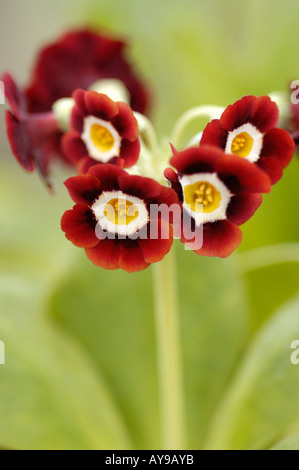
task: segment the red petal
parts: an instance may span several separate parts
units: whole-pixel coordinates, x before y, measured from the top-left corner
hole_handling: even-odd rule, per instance
[[[88,173],[89,169],[94,166],[103,164],[89,157],[86,157],[81,160],[80,161],[76,166],[77,169],[79,174],[84,174]],[[112,164],[117,166],[121,168],[123,168],[123,163],[124,163],[123,159],[122,159],[118,157],[114,157],[106,164]]]
[[[120,156],[124,161],[124,164],[126,168],[130,168],[136,164],[138,160],[140,152],[140,143],[139,139],[136,140],[132,142],[131,142],[127,140],[123,140],[121,145]]]
[[[233,104],[228,106],[221,116],[220,121],[221,126],[227,131],[231,131],[250,121],[255,112],[257,104],[257,98],[254,96],[246,96]]]
[[[246,222],[251,218],[262,203],[263,199],[262,195],[258,194],[249,194],[251,195],[245,194],[247,195],[240,195],[234,196],[231,200],[230,204],[227,211],[227,217],[229,221],[238,226],[242,225]]]
[[[122,102],[118,102],[117,105],[118,109],[118,113],[113,120],[112,123],[122,137],[130,141],[134,141],[138,138],[139,132],[138,122],[135,117],[131,108],[126,104]]]
[[[72,131],[76,131],[81,136],[84,126],[84,118],[89,114],[86,108],[85,97],[86,91],[81,89],[78,89],[74,91],[73,96],[75,103],[72,110],[71,115],[70,121],[71,129]]]
[[[258,96],[257,99],[257,105],[255,113],[250,122],[258,128],[263,134],[272,128],[276,127],[279,119],[279,111],[277,105],[267,96]]]
[[[78,175],[80,176],[71,177],[64,183],[73,201],[78,204],[86,204],[91,206],[98,197],[100,193],[101,184],[99,180],[93,176],[89,175]]]
[[[72,210],[67,211],[62,218],[61,225],[62,230],[65,232],[66,238],[72,242],[76,246],[86,248],[90,248],[95,246],[99,243],[99,239],[96,236],[95,230],[96,226],[96,222],[90,209],[87,205],[83,204],[75,205]]]
[[[38,148],[36,148],[34,153],[36,169],[38,170],[43,180],[51,192],[53,189],[51,181],[49,177],[49,166],[53,157],[55,153],[53,149],[53,138],[49,138],[44,141]]]
[[[88,115],[82,113],[77,104],[73,107],[71,114],[70,123],[70,127],[71,131],[75,131],[80,136],[82,135],[84,128],[84,118]]]
[[[118,112],[118,108],[117,104],[106,95],[104,94],[100,94],[94,91],[87,91],[84,97],[87,111],[88,115],[92,115],[97,117],[106,121],[112,121],[115,116],[116,116]]]
[[[97,165],[101,164],[100,163],[89,157],[84,157],[84,158],[80,160],[76,167],[77,167],[78,173],[80,174],[84,174],[88,173],[89,169],[94,166]]]
[[[114,270],[119,269],[120,245],[118,240],[104,239],[99,242],[99,243],[96,247],[85,250],[88,257],[92,263],[99,267],[109,270]]]
[[[149,104],[149,94],[147,89],[137,78],[134,71],[125,58],[125,46],[123,42],[106,37],[91,31],[80,30],[71,32],[65,35],[58,40],[41,51],[34,71],[32,84],[27,92],[29,104],[32,111],[49,111],[54,102],[59,99],[71,96],[74,90],[78,88],[88,89],[94,83],[102,78],[114,78],[122,81],[131,95],[131,103],[133,109],[144,114]]]
[[[4,73],[0,78],[4,85],[4,92],[7,99],[14,113],[19,120],[21,117],[21,112],[26,113],[27,111],[26,103],[26,99],[22,91],[21,91],[12,77],[9,73]]]
[[[26,171],[33,172],[35,168],[34,163],[34,156],[33,151],[29,137],[27,131],[25,122],[20,122],[10,111],[6,111],[6,121],[7,133],[8,137],[11,147],[13,153],[19,163]]]
[[[220,120],[215,119],[210,122],[206,127],[203,132],[203,134],[200,142],[200,146],[203,145],[214,145],[223,149],[223,151],[226,147],[226,145],[228,134],[228,133],[225,129],[224,130],[220,124]]]
[[[139,240],[139,246],[141,247],[145,261],[148,263],[153,263],[161,261],[169,252],[172,246],[173,240],[173,233],[171,225],[161,221],[157,221],[153,222],[159,224],[158,230],[159,238],[155,239],[148,238]]]
[[[223,181],[233,194],[256,193],[266,193],[271,191],[271,183],[267,174],[256,165],[246,160],[236,156],[227,154],[217,162],[217,170],[219,178]]]
[[[277,105],[267,96],[262,96],[258,97],[252,96],[246,96],[231,105],[225,110],[220,119],[220,123],[223,128],[229,131],[231,131],[249,122],[255,126],[259,131],[263,133],[276,126],[278,121],[279,114]]]
[[[82,89],[79,88],[79,89],[74,90],[72,94],[72,98],[74,99],[76,108],[79,110],[77,111],[82,113],[80,114],[84,114],[87,112],[85,100],[85,96],[86,90]]]
[[[81,160],[89,157],[87,149],[85,144],[79,135],[75,132],[69,132],[63,136],[62,141],[62,147],[63,151],[67,158],[70,163],[75,166],[78,165]]]
[[[214,172],[217,161],[224,155],[222,150],[216,147],[208,146],[202,146],[198,148],[193,147],[183,151],[179,152],[172,157],[170,161],[171,165],[177,169],[179,173],[187,174],[191,174],[203,172]]]
[[[127,272],[131,273],[143,270],[151,264],[145,261],[142,250],[137,241],[125,240],[120,245],[120,252],[119,267]]]
[[[171,188],[166,187],[161,185],[161,190],[160,194],[156,197],[154,202],[158,204],[166,204],[167,206],[171,206],[175,204],[179,204],[179,201],[177,193]]]
[[[292,104],[291,107],[291,121],[295,130],[297,130],[299,127],[299,104]],[[298,97],[298,92],[299,90],[297,86],[296,93]]]
[[[99,164],[92,167],[88,170],[88,174],[98,179],[101,183],[102,191],[106,191],[119,190],[120,186],[119,185],[119,178],[128,174],[116,165],[106,164]]]
[[[257,164],[269,177],[271,181],[272,185],[273,185],[278,182],[281,178],[283,174],[283,169],[280,162],[276,159],[271,157],[266,157],[264,158],[260,158],[257,163]]]
[[[242,240],[242,231],[235,225],[227,220],[223,220],[217,222],[204,224],[203,233],[203,247],[193,251],[199,255],[226,258],[238,247]],[[190,241],[186,242],[182,239],[183,243],[192,248]]]
[[[164,172],[164,176],[170,183],[172,187],[177,193],[178,195],[181,191],[181,186],[179,182],[179,178],[177,173],[171,168],[166,168]]]
[[[183,201],[183,196],[182,187],[179,181],[179,177],[177,173],[172,169],[171,168],[167,168],[166,170],[165,168],[164,174],[165,178],[170,182],[172,188],[176,193],[178,196],[180,201]]]
[[[130,195],[136,196],[145,201],[147,201],[160,195],[162,189],[160,184],[154,180],[150,178],[146,178],[141,176],[135,175],[130,175],[126,174],[119,177],[119,186],[121,190]]]
[[[277,128],[269,131],[265,134],[263,142],[263,147],[261,157],[272,157],[278,160],[282,167],[285,168],[289,164],[292,159],[295,149],[295,145],[294,141],[288,132],[282,129],[277,129]]]

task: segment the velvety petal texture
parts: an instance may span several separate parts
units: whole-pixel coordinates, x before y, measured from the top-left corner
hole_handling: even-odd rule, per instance
[[[234,194],[247,193],[265,193],[270,192],[271,188],[269,177],[257,167],[245,160],[235,156],[226,154],[220,149],[214,146],[202,146],[198,148],[194,147],[188,149],[177,153],[171,158],[170,162],[173,167],[175,167],[179,174],[190,175],[197,173],[217,173],[219,177],[228,187]]]
[[[62,218],[61,227],[67,238],[76,246],[84,248],[88,257],[95,265],[109,270],[122,269],[130,273],[145,269],[151,264],[162,260],[170,250],[173,242],[173,233],[168,211],[156,212],[151,215],[151,205],[162,205],[167,208],[173,205],[180,207],[176,191],[161,185],[150,178],[128,175],[126,171],[116,166],[109,164],[100,164],[90,168],[87,174],[73,177],[68,179],[65,184],[73,200],[76,204],[72,210],[66,212]],[[120,194],[132,201],[139,201],[148,215],[144,223],[130,236],[119,236],[119,233],[106,230],[97,230],[100,224],[95,207],[102,196],[105,200],[104,204],[110,201],[115,201],[116,194]]]
[[[261,192],[269,192],[271,188],[271,183],[267,174],[252,163],[233,155],[225,154],[223,150],[209,145],[202,145],[198,148],[190,148],[181,152],[175,153],[170,162],[177,172],[172,169],[167,169],[164,174],[169,181],[172,187],[177,193],[182,206],[180,220],[174,220],[174,234],[180,238],[183,243],[199,255],[210,256],[227,257],[238,247],[242,239],[242,233],[238,227],[251,218],[262,202]],[[188,188],[195,184],[194,193],[194,199],[199,198],[199,203],[203,205],[203,216],[199,224],[196,218],[196,213],[191,209],[184,192],[185,182],[189,182]],[[217,205],[212,196],[216,194],[217,201]],[[204,191],[208,191],[205,195]]]
[[[230,133],[236,133],[240,127],[240,135],[236,135],[237,138],[244,137],[242,133],[246,132],[246,126],[250,124],[249,130],[253,130],[253,141],[256,137],[258,141],[257,148],[253,142],[255,148],[254,163],[266,172],[270,178],[272,184],[275,184],[281,177],[284,169],[290,162],[293,156],[295,148],[295,144],[289,133],[284,130],[276,128],[278,122],[279,114],[277,105],[267,96],[245,96],[232,105],[227,107],[219,120],[214,120],[206,126],[202,136],[200,145],[214,145],[224,150],[228,153],[227,149]]]
[[[11,111],[6,111],[6,125],[8,138],[13,154],[18,162],[26,171],[31,172],[37,169],[48,186],[51,187],[49,176],[49,167],[51,160],[57,156],[57,134],[60,134],[57,122],[53,112],[41,113],[28,113],[25,95],[17,85],[10,74],[6,73],[0,79],[4,85],[5,95],[11,107]]]
[[[71,116],[71,128],[69,132],[64,135],[62,143],[63,150],[72,165],[75,165],[80,172],[86,172],[92,166],[101,163],[109,163],[128,168],[136,164],[139,156],[140,148],[138,123],[130,107],[124,103],[119,102],[115,102],[106,95],[92,91],[76,90],[73,95],[75,103]],[[112,143],[112,151],[109,147],[105,150],[105,144],[108,138]],[[98,127],[99,131],[93,131],[94,126]],[[102,132],[102,134],[97,134],[94,132]],[[97,144],[93,143],[96,138]]]
[[[190,247],[197,255],[215,257],[225,258],[231,255],[240,244],[242,240],[242,232],[236,225],[227,220],[223,220],[217,222],[204,224],[203,231],[203,240],[202,247],[198,249],[193,249],[193,243],[187,240],[182,239],[183,243]]]
[[[12,110],[6,114],[7,132],[12,151],[17,160],[26,171],[32,172],[37,169],[48,186],[51,187],[49,176],[52,161],[57,158],[76,167],[79,172],[88,170],[92,162],[85,153],[86,160],[82,162],[82,149],[70,139],[65,144],[68,155],[67,159],[62,149],[61,142],[63,134],[58,127],[52,111],[53,104],[59,99],[71,97],[75,90],[81,88],[86,89],[102,79],[115,79],[120,81],[128,92],[131,108],[145,115],[149,110],[151,100],[148,88],[138,77],[126,57],[128,52],[126,44],[121,40],[99,34],[95,31],[83,29],[71,31],[45,47],[38,55],[33,71],[31,82],[25,91],[19,88],[10,74],[6,73],[0,78],[4,83],[6,98]],[[123,134],[124,140],[121,153],[123,157],[117,162],[111,158],[110,163],[128,167],[134,165],[139,151],[139,143],[136,136],[136,125],[125,104],[116,105],[98,96],[100,103],[90,95],[84,104],[93,111],[101,108],[104,119],[115,119],[115,126]],[[78,130],[78,121],[74,113],[73,118],[74,128]],[[82,122],[80,113],[79,126]]]
[[[121,40],[104,35],[92,30],[76,30],[65,34],[53,43],[48,45],[39,53],[35,64],[31,82],[26,91],[30,111],[41,112],[49,111],[56,100],[71,96],[77,88],[87,89],[93,84],[101,79],[118,79],[124,84],[130,94],[130,106],[135,110],[145,115],[149,109],[150,97],[148,88],[139,78],[126,58],[128,46]]]
[[[66,237],[75,245],[78,247],[90,248],[96,246],[98,242],[95,231],[96,221],[92,213],[87,205],[83,204],[77,204],[72,210],[65,212],[61,222],[61,226],[62,230],[66,233]]]
[[[277,125],[279,117],[279,113],[277,105],[267,96],[261,96],[257,97],[253,96],[245,96],[232,105],[228,106],[220,118],[220,124],[222,128],[228,131],[231,131],[249,122],[259,130],[264,133]]]

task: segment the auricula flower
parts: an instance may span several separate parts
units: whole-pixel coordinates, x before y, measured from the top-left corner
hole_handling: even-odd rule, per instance
[[[95,265],[111,270],[120,268],[128,272],[133,272],[143,270],[151,264],[162,260],[170,250],[173,243],[172,228],[169,222],[168,211],[163,216],[163,211],[152,211],[153,207],[169,207],[179,202],[175,191],[160,184],[149,178],[129,175],[126,171],[114,165],[108,164],[92,166],[86,174],[73,177],[67,180],[65,184],[73,200],[76,204],[72,210],[66,212],[63,216],[61,226],[67,237],[74,245],[84,248],[88,257]]]
[[[74,91],[79,88],[86,89],[92,88],[94,84],[99,84],[101,80],[110,79],[117,80],[126,87],[129,97],[129,103],[133,110],[145,114],[148,110],[150,102],[149,92],[146,85],[140,80],[126,58],[127,46],[124,41],[89,30],[77,30],[65,34],[56,41],[42,49],[35,64],[31,82],[26,91],[29,107],[32,112],[42,112],[50,110],[55,102],[63,98],[71,97]]]
[[[58,155],[63,161],[67,161],[61,147],[61,140],[63,133],[67,131],[69,126],[69,117],[73,103],[70,98],[75,90],[79,88],[98,90],[116,95],[129,103],[134,111],[144,113],[148,111],[150,99],[147,87],[140,81],[125,57],[126,44],[122,41],[105,36],[92,31],[84,30],[70,32],[63,36],[57,41],[45,47],[40,53],[34,68],[32,80],[27,89],[22,90],[16,84],[10,74],[4,74],[1,78],[4,84],[5,93],[11,107],[6,116],[7,132],[12,151],[18,161],[24,169],[31,172],[38,168],[42,176],[50,187],[49,174],[50,164]],[[61,108],[66,109],[62,122],[59,115]]]
[[[169,135],[159,139],[153,125],[146,115],[149,103],[148,91],[136,76],[125,57],[125,43],[84,30],[69,33],[41,51],[33,73],[32,82],[25,92],[20,90],[8,73],[3,78],[6,95],[11,107],[6,116],[9,141],[17,159],[26,170],[32,171],[37,167],[48,182],[48,171],[54,150],[64,156],[79,174],[68,179],[65,185],[74,203],[73,208],[64,213],[61,220],[61,228],[67,240],[77,247],[85,250],[88,259],[96,266],[109,270],[121,269],[129,273],[141,271],[153,264],[156,322],[157,352],[159,376],[162,449],[187,449],[185,416],[186,417],[181,350],[181,340],[176,281],[176,265],[170,252],[175,237],[197,255],[226,258],[240,245],[242,238],[241,226],[251,218],[262,203],[264,193],[270,192],[272,185],[280,179],[294,152],[294,142],[289,133],[278,128],[279,108],[269,97],[246,96],[224,110],[214,105],[198,106],[186,111],[178,120]],[[182,151],[178,151],[188,125],[199,118],[207,118],[211,121],[202,133],[198,131]],[[195,282],[200,283],[203,274],[199,272]]]
[[[100,163],[113,163],[123,167],[132,167],[137,162],[140,149],[140,143],[138,137],[139,131],[137,121],[130,107],[126,103],[112,101],[108,96],[92,91],[77,90],[73,95],[75,103],[71,115],[70,132],[65,135],[63,141],[63,149],[70,162],[80,170],[78,171],[85,172],[92,165]]]
[[[177,172],[170,168],[165,171],[165,177],[169,180],[179,197],[182,207],[182,216],[180,220],[175,220],[175,235],[179,236],[182,242],[193,250],[197,255],[227,257],[238,247],[242,239],[242,233],[239,227],[251,218],[262,202],[261,193],[270,192],[271,184],[268,175],[256,166],[245,160],[233,155],[227,155],[220,148],[209,146],[202,146],[198,148],[191,148],[174,154],[170,162]],[[201,230],[202,237],[196,237]]]
[[[282,129],[276,128],[279,117],[279,113],[277,105],[267,96],[245,96],[232,105],[227,107],[220,118],[214,120],[207,125],[203,133],[201,140],[201,145],[215,145],[221,148],[227,153],[232,154],[256,164],[268,174],[273,185],[281,178],[284,169],[291,161],[294,151],[294,142],[288,132]]]

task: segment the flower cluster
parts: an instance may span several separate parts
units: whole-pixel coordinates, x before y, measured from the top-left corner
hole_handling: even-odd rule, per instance
[[[57,156],[64,162],[70,162],[63,150],[61,141],[65,129],[61,128],[59,120],[53,111],[53,107],[59,100],[71,97],[75,90],[81,88],[85,89],[101,87],[101,83],[107,82],[121,84],[124,96],[133,110],[143,113],[147,113],[149,109],[150,95],[146,85],[140,81],[125,57],[126,50],[126,44],[122,41],[110,38],[89,30],[78,30],[64,35],[56,42],[47,46],[40,53],[35,64],[31,83],[24,91],[19,88],[10,74],[6,73],[0,78],[4,85],[5,95],[12,109],[6,113],[7,133],[12,151],[18,161],[25,170],[31,172],[38,169],[48,185],[51,186],[49,179],[50,164]]]
[[[20,164],[28,171],[38,168],[50,186],[48,175],[49,163],[54,153],[61,156],[78,172],[65,183],[75,206],[63,215],[61,226],[66,236],[76,247],[84,248],[89,259],[97,266],[111,270],[120,268],[128,272],[140,271],[161,260],[170,250],[175,237],[198,255],[228,257],[242,241],[242,233],[239,227],[251,218],[262,202],[262,194],[270,192],[271,188],[281,177],[284,169],[291,161],[296,146],[288,131],[277,128],[279,113],[277,105],[267,96],[246,96],[224,110],[219,118],[210,121],[203,132],[199,143],[178,151],[172,146],[159,145],[152,125],[144,115],[149,106],[149,95],[146,88],[139,82],[123,55],[124,43],[87,31],[72,32],[43,50],[36,65],[31,85],[24,92],[19,89],[9,74],[3,76],[7,98],[13,111],[6,111],[7,131],[13,152]]]

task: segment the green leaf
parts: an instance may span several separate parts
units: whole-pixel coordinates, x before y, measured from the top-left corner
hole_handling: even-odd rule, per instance
[[[122,412],[133,439],[135,448],[155,448],[159,446],[159,428],[158,391],[156,367],[155,327],[154,323],[151,270],[129,275],[121,271],[111,272],[97,268],[88,261],[82,249],[78,261],[73,267],[68,278],[57,289],[51,303],[52,313],[60,326],[62,326],[81,343],[94,362],[98,369],[103,371],[107,382]]]
[[[157,365],[151,268],[141,273],[130,275],[123,272],[106,272],[91,265],[82,252],[79,261],[73,268],[69,279],[59,286],[51,304],[52,313],[58,322],[82,344],[104,374],[129,428],[136,448],[157,448],[161,447],[160,434],[159,403],[157,377]],[[242,282],[236,276],[234,266],[229,260],[223,261],[202,258],[184,250],[180,243],[178,251],[178,261],[181,328],[183,344],[183,355],[185,375],[187,414],[187,426],[189,434],[189,447],[199,448],[206,430],[209,419],[227,383],[245,343],[248,327]],[[226,354],[219,354],[219,345],[225,348]]]
[[[205,446],[210,449],[266,449],[279,440],[283,435],[287,435],[290,428],[294,429],[299,423],[299,366],[293,365],[291,361],[292,350],[291,346],[292,342],[299,339],[299,299],[297,296],[293,301],[284,306],[266,325],[264,329],[256,336],[231,385],[213,421]]]
[[[299,273],[298,267],[299,259],[299,245],[296,241],[295,243],[286,243],[273,245],[269,245],[255,249],[246,251],[238,255],[238,261],[240,264],[240,269],[245,273],[249,294],[252,313],[252,321],[253,329],[257,330],[265,321],[271,317],[274,311],[298,293]]]
[[[0,253],[2,258],[8,258],[7,249],[9,252],[9,256],[13,256],[13,250],[20,251],[28,258],[28,265],[31,259],[36,265],[51,265],[51,261],[58,251],[67,249],[64,236],[60,228],[60,220],[65,210],[71,207],[70,199],[62,183],[67,176],[65,171],[54,179],[55,196],[50,193],[39,180],[36,174],[28,176],[18,168],[16,163],[12,161],[8,164],[1,163],[1,171],[3,175],[0,188],[1,206],[0,216],[1,236]],[[55,260],[59,260],[59,255]]]
[[[0,340],[5,343],[6,365],[0,365],[0,447],[17,449],[109,449],[131,447],[130,439],[112,394],[104,380],[99,367],[95,368],[93,363],[76,341],[49,322],[45,314],[45,305],[53,287],[69,269],[70,260],[77,253],[67,241],[60,229],[60,219],[64,207],[70,207],[70,202],[61,185],[57,182],[58,195],[51,197],[35,176],[29,177],[17,169],[13,163],[2,168],[4,176],[0,187],[1,207],[0,220],[1,228],[0,321]],[[14,188],[18,188],[17,197],[12,191],[12,180]]]
[[[207,431],[208,425],[216,406],[222,395],[227,385],[248,338],[249,329],[246,292],[242,280],[238,275],[232,258],[224,260],[201,257],[197,256],[192,252],[184,250],[181,246],[179,253],[179,286],[184,354],[184,365],[186,373],[186,394],[189,440],[191,448],[199,449]]]
[[[128,448],[130,443],[126,430],[115,406],[110,392],[99,371],[95,374],[93,364],[78,346],[76,342],[53,327],[44,316],[42,298],[44,293],[37,281],[16,276],[0,276],[0,338],[5,344],[6,365],[0,365],[0,443],[3,448],[31,450],[60,449],[105,449]]]
[[[299,450],[299,435],[295,435],[281,442],[271,449],[272,450]]]

